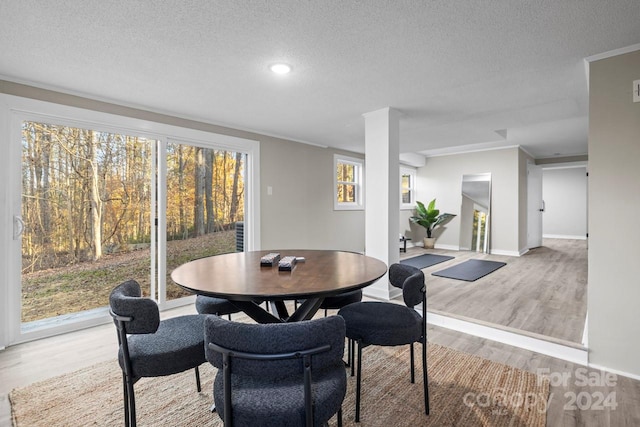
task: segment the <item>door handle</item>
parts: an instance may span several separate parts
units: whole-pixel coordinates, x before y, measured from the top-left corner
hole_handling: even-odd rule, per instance
[[[13,234],[13,238],[14,240],[18,240],[23,233],[25,228],[25,224],[22,218],[18,215],[14,215]]]
[[[539,209],[540,212],[545,212],[545,203],[543,199],[542,202],[542,208]]]

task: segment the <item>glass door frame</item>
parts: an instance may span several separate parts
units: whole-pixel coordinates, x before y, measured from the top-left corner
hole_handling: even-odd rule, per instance
[[[249,224],[255,229],[256,216],[253,211],[257,200],[249,196],[259,192],[259,184],[249,177],[257,171],[256,153],[251,154],[239,148],[237,144],[220,141],[209,141],[184,137],[169,137],[159,141],[158,158],[158,195],[157,200],[159,213],[167,211],[167,144],[182,144],[197,147],[238,152],[245,154],[245,186],[246,192],[245,201],[245,224]],[[157,261],[157,295],[157,301],[161,310],[166,310],[194,302],[196,298],[191,296],[170,300],[166,299],[167,286],[166,261],[167,235],[166,231],[167,219],[165,215],[157,215],[157,230],[156,235],[158,240],[156,247],[158,252]],[[244,234],[244,242],[243,247],[247,250],[258,250],[259,246],[254,232],[249,231]]]
[[[21,178],[22,162],[21,157],[22,143],[21,125],[25,120],[42,121],[64,125],[139,136],[159,141],[154,159],[158,177],[152,174],[152,181],[158,179],[157,212],[163,213],[166,206],[166,192],[162,185],[166,185],[166,145],[169,140],[211,147],[226,147],[230,150],[246,153],[245,249],[250,250],[260,250],[260,145],[258,141],[210,132],[53,103],[10,95],[0,94],[0,140],[4,141],[6,156],[0,156],[0,167],[4,174],[5,185],[0,190],[0,199],[5,202],[4,209],[0,209],[0,217],[5,225],[0,228],[0,238],[3,243],[0,247],[0,337],[0,349],[10,345],[42,338],[88,327],[111,322],[107,309],[87,318],[25,333],[21,332],[21,238],[14,239],[15,216],[21,216]],[[151,270],[151,290],[162,310],[189,303],[192,297],[166,302],[160,292],[166,289],[166,274],[163,270],[165,261],[166,232],[156,233],[158,240],[155,245],[152,235]],[[159,214],[157,228],[162,231],[167,224],[163,214]],[[152,227],[156,218],[150,218]],[[158,263],[154,263],[154,252]],[[152,267],[157,264],[157,271]]]

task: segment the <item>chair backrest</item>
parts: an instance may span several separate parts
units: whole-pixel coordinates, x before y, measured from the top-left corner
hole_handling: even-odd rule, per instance
[[[411,308],[423,302],[426,292],[425,280],[424,273],[419,268],[403,264],[398,263],[390,265],[389,269],[389,280],[392,285],[403,290],[403,299],[407,307]]]
[[[217,316],[209,315],[205,321],[205,354],[208,361],[218,368],[222,369],[222,354],[209,348],[208,343],[213,343],[225,348],[241,352],[267,355],[301,351],[329,344],[331,349],[312,357],[312,370],[318,370],[343,364],[342,359],[344,351],[345,327],[344,318],[335,316],[298,322],[266,324],[248,324],[225,320]],[[258,377],[262,381],[286,377],[298,373],[303,373],[303,367],[299,360],[293,359],[267,361],[236,358],[233,362],[232,372],[237,375]]]
[[[140,334],[155,333],[159,327],[160,321],[159,310],[156,302],[148,298],[142,298],[141,289],[139,283],[134,280],[129,280],[119,285],[112,290],[109,299],[111,311],[117,316],[130,319],[126,321],[126,333],[131,334]],[[115,323],[119,321],[114,318]]]

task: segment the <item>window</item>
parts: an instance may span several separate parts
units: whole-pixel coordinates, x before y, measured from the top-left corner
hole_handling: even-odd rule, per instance
[[[362,183],[363,171],[363,160],[339,155],[334,155],[334,210],[359,210],[363,209],[363,187]]]
[[[415,189],[416,169],[400,166],[400,195],[401,199],[400,201],[401,209],[413,209],[415,204]]]

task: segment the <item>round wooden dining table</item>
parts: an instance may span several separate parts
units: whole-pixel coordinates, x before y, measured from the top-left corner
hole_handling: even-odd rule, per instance
[[[188,262],[176,268],[171,274],[172,280],[186,290],[196,294],[228,299],[235,305],[256,321],[260,323],[285,322],[307,320],[313,317],[326,297],[366,287],[382,277],[388,271],[385,263],[375,258],[352,252],[329,250],[264,250],[256,251],[231,253],[206,257]],[[261,266],[261,258],[270,253],[279,253],[281,258],[291,256],[304,258],[304,262],[297,262],[291,271],[280,271],[277,263],[273,266]],[[304,300],[293,313],[289,315],[284,300]],[[275,313],[268,312],[259,304],[263,301],[269,301],[274,309]]]

